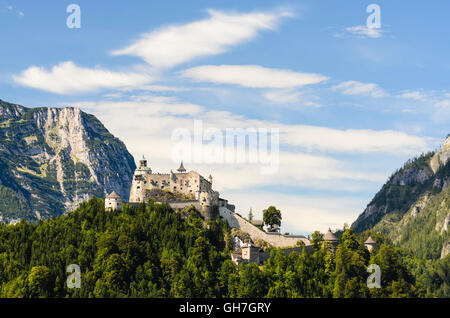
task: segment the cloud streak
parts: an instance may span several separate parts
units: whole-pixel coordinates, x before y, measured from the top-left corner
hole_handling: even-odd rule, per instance
[[[319,74],[309,73],[302,73],[289,70],[268,68],[256,65],[206,65],[188,69],[180,72],[181,76],[189,78],[196,81],[216,83],[227,84],[232,84],[250,88],[288,88],[301,87],[306,85],[317,84],[328,80],[328,77]]]
[[[158,68],[170,68],[197,58],[220,54],[225,52],[234,46],[251,40],[257,36],[259,31],[268,30],[274,30],[278,25],[281,19],[293,16],[292,12],[285,10],[273,12],[235,13],[229,13],[213,10],[208,10],[209,18],[182,25],[172,25],[141,35],[139,39],[127,47],[113,51],[112,55],[128,55],[140,57],[149,64]]]
[[[368,28],[367,26],[359,25],[358,26],[354,26],[345,28],[345,31],[352,35],[357,37],[360,38],[381,38],[383,35],[383,30],[380,28]]]
[[[115,72],[99,68],[86,68],[78,66],[71,61],[67,61],[54,66],[48,71],[42,67],[32,66],[25,70],[19,75],[13,76],[13,80],[17,83],[26,86],[58,94],[73,94],[85,92],[91,92],[103,89],[121,89],[129,87],[133,87],[150,83],[152,80],[150,76],[142,73],[126,72]]]
[[[357,95],[370,96],[376,98],[388,96],[386,92],[376,84],[370,83],[364,83],[357,81],[346,81],[332,87],[332,90],[336,91],[340,91],[344,95]]]

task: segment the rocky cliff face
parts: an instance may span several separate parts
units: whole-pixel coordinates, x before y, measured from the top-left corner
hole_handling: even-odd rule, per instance
[[[442,248],[446,246],[449,236],[448,222],[450,218],[450,138],[449,136],[437,152],[424,155],[409,161],[399,170],[392,175],[388,181],[376,195],[364,211],[352,225],[352,229],[359,232],[369,229],[373,229],[390,237],[395,243],[413,251],[420,257],[429,258],[439,258]]]
[[[11,222],[24,218],[32,220],[51,217],[73,209],[81,202],[93,196],[101,197],[114,190],[127,200],[135,167],[134,160],[123,143],[112,135],[108,131],[94,116],[87,114],[76,108],[29,108],[0,101],[0,220]]]

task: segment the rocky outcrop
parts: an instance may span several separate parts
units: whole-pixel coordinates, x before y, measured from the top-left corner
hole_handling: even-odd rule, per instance
[[[450,137],[448,137],[438,151],[426,154],[408,161],[405,165],[391,176],[388,181],[375,196],[363,212],[351,226],[357,233],[370,229],[382,233],[390,238],[395,243],[414,252],[421,257],[434,259],[439,258],[441,246],[439,242],[446,242],[449,236],[448,230],[450,218]]]
[[[446,242],[448,243],[444,244],[442,249],[441,256],[440,258],[442,259],[446,257],[446,256],[450,254],[450,242]]]
[[[431,159],[430,162],[430,166],[435,174],[438,171],[440,167],[444,166],[450,159],[450,136],[448,136],[444,142],[442,146],[434,155]]]
[[[402,215],[406,213],[410,208],[426,191],[434,181],[434,174],[428,163],[432,155],[431,153],[422,156],[414,160],[407,162],[404,167],[392,175],[388,181],[376,195],[363,212],[351,226],[353,230],[360,232],[372,227],[380,221],[384,216],[394,212]]]
[[[0,215],[4,221],[13,221],[21,218],[32,219],[46,218],[69,211],[77,207],[79,203],[93,196],[103,197],[114,190],[127,200],[135,165],[134,160],[123,143],[112,135],[108,131],[95,117],[75,108],[29,108],[0,101]]]

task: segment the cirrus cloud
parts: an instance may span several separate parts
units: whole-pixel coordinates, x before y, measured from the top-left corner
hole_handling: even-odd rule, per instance
[[[19,75],[13,76],[13,80],[17,83],[26,86],[58,94],[67,94],[96,91],[100,89],[118,89],[137,86],[149,83],[153,80],[147,75],[142,73],[128,72],[115,72],[99,68],[95,68],[91,69],[78,66],[71,61],[67,61],[54,66],[48,71],[42,67],[32,66],[25,70]]]
[[[364,83],[357,81],[346,81],[332,87],[332,90],[339,91],[344,95],[361,95],[370,96],[376,98],[388,96],[386,92],[376,84],[370,83]]]
[[[180,72],[181,76],[192,79],[196,81],[216,83],[227,84],[232,84],[252,88],[289,88],[300,87],[305,85],[316,84],[326,81],[328,77],[319,74],[309,73],[302,73],[289,70],[268,68],[257,65],[205,65],[188,69]]]
[[[126,47],[112,52],[113,55],[128,55],[140,57],[152,66],[160,68],[170,68],[179,64],[201,57],[216,55],[227,51],[230,47],[250,40],[257,36],[258,32],[262,30],[272,30],[276,28],[280,20],[285,17],[290,17],[294,14],[287,10],[279,10],[275,12],[233,13],[229,13],[213,10],[208,10],[210,17],[205,19],[182,25],[171,25],[152,32],[141,35],[140,39]]]
[[[380,28],[370,28],[366,26],[360,25],[356,26],[354,26],[345,28],[346,31],[351,34],[357,37],[362,38],[381,38],[383,35],[383,30]]]

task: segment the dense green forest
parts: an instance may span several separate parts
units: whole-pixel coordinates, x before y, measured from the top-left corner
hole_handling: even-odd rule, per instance
[[[342,234],[335,254],[331,253],[329,246],[320,242],[322,235],[313,235],[314,251],[310,253],[284,255],[280,250],[272,249],[270,259],[261,266],[254,264],[240,264],[238,268],[231,260],[231,233],[227,224],[220,220],[205,222],[193,207],[176,213],[166,205],[152,202],[138,206],[124,206],[122,211],[105,212],[103,200],[93,198],[69,214],[37,223],[21,222],[15,225],[0,225],[0,297],[7,297],[435,297],[450,297],[449,286],[450,257],[435,263],[421,262],[393,245],[388,239],[376,233],[367,231],[357,236],[349,229]],[[78,264],[81,270],[81,288],[68,289],[66,267],[71,264]],[[367,288],[368,264],[377,263],[381,270],[381,288]],[[362,243],[370,235],[378,241],[379,247],[370,254]]]

